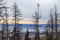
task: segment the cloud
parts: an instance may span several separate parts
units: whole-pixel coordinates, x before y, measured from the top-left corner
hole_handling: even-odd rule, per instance
[[[41,4],[40,5],[40,12],[42,13],[40,13],[42,16],[42,18],[40,19],[44,20],[48,20],[49,18],[49,9],[53,7],[54,7],[55,3],[57,6],[59,10],[60,8],[60,3],[59,5],[60,1],[60,0],[7,0],[7,4],[5,5],[9,5],[7,6],[12,7],[15,2],[16,2],[20,9],[23,15],[22,14],[23,18],[30,18],[31,20],[32,16],[32,13],[33,15],[37,8],[37,3]],[[9,12],[10,15],[13,15],[11,14],[13,13]],[[9,10],[12,11],[12,10],[13,9]]]
[[[41,6],[40,6],[41,9],[40,9],[40,12],[43,12],[43,13],[41,13],[43,17],[42,17],[43,19],[48,19],[46,18],[48,15],[46,16],[47,13],[45,13],[46,10],[48,12],[48,11],[50,7],[49,6],[51,6],[51,5],[47,5],[48,3],[46,3],[48,0],[45,1],[44,0],[18,0],[16,1],[16,0],[9,0],[7,1],[7,5],[12,6],[15,1],[17,3],[20,9],[20,8],[23,15],[23,18],[33,18],[31,17],[33,13],[33,15],[37,8],[37,4],[39,2]],[[11,12],[9,12],[11,14]],[[44,2],[45,2],[45,3]],[[46,3],[46,4],[45,3]],[[12,5],[11,5],[12,4]]]

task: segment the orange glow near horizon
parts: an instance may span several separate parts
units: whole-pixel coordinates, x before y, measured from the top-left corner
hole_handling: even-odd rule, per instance
[[[19,21],[19,24],[35,24],[31,21],[26,21],[23,20]],[[14,24],[14,21],[10,20],[8,20],[8,24]],[[40,21],[42,22],[39,22],[39,24],[46,24],[48,23],[44,21]],[[4,21],[0,21],[0,24],[4,23],[2,22]]]

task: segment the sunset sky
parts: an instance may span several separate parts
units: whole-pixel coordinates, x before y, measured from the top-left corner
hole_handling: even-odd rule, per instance
[[[21,24],[34,24],[34,22],[29,20],[22,20],[17,23]],[[40,21],[39,24],[47,24],[47,21]],[[9,24],[14,24],[15,21],[9,20],[8,21]],[[0,23],[3,23],[3,21],[0,21]]]

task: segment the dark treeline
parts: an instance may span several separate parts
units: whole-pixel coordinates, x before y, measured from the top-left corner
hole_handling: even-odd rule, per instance
[[[41,17],[40,14],[40,10],[39,9],[40,5],[38,3],[37,5],[37,9],[33,15],[34,27],[34,31],[35,33],[33,37],[30,37],[29,29],[28,28],[25,34],[25,36],[22,36],[21,32],[21,28],[22,24],[20,26],[19,23],[22,19],[21,20],[21,15],[22,15],[20,10],[17,4],[15,2],[13,6],[12,5],[12,10],[11,10],[13,14],[12,15],[13,19],[11,20],[13,20],[15,25],[11,33],[8,26],[9,22],[8,24],[9,16],[10,16],[8,12],[8,9],[11,8],[4,5],[7,3],[3,3],[3,0],[0,0],[0,21],[1,21],[3,26],[2,27],[1,33],[0,36],[0,40],[60,40],[60,31],[58,29],[58,24],[57,26],[58,22],[58,18],[57,7],[55,4],[54,9],[54,11],[51,7],[50,12],[50,17],[49,15],[50,18],[46,26],[45,33],[43,37],[40,33],[39,26],[39,22]]]

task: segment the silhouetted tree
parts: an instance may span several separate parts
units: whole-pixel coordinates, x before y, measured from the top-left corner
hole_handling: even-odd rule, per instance
[[[12,40],[14,39],[15,40],[21,40],[21,34],[20,36],[21,30],[21,26],[19,25],[19,21],[22,19],[19,19],[21,15],[20,13],[20,9],[19,11],[17,4],[15,3],[13,7],[13,16],[14,14],[13,18],[14,16],[15,26],[13,32]]]
[[[53,18],[52,9],[50,9],[50,20],[49,20],[47,25],[45,26],[47,26],[45,30],[47,30],[46,33],[46,40],[53,40],[54,36],[53,31],[54,33],[53,29],[54,30]]]
[[[8,24],[8,16],[7,11],[7,7],[2,7],[5,9],[5,13],[3,15],[3,23],[4,23],[2,28],[3,32],[2,30],[3,34],[3,40],[9,40],[9,35]]]
[[[21,40],[20,37],[20,33],[18,32],[17,34],[16,29],[16,27],[14,27],[13,33],[14,33],[11,38],[11,40]]]
[[[0,5],[0,21],[2,21],[3,15],[2,14],[4,14],[2,13],[3,10],[2,10],[1,5]],[[0,38],[0,40],[2,40],[3,39],[3,37]],[[0,0],[0,4],[3,4],[1,3],[1,0]],[[2,33],[3,34],[3,33]],[[1,36],[1,35],[0,35]],[[3,36],[3,35],[2,36]]]
[[[2,40],[9,40],[9,36],[8,25],[8,19],[7,8],[9,8],[5,6],[5,3],[3,3],[3,0],[0,0],[0,11],[1,15],[0,16],[2,16],[3,24],[4,22],[2,29]]]
[[[37,10],[37,11],[34,15],[33,17],[34,19],[35,24],[34,22],[35,30],[35,36],[34,40],[40,40],[39,33],[39,21],[40,17],[39,12],[39,6],[41,5],[37,4],[38,9]]]
[[[46,34],[46,40],[49,40],[49,33],[47,29]]]
[[[29,37],[29,35],[28,28],[25,36],[25,40],[31,40]]]
[[[38,29],[35,35],[35,39],[33,40],[40,40],[39,31],[39,29]]]
[[[53,20],[52,9],[50,11],[50,21],[51,19],[50,26],[51,29],[50,32],[49,40],[53,40],[54,35],[53,34],[54,27]]]
[[[57,13],[57,8],[55,4],[55,25],[56,31],[55,29],[56,33],[56,37],[55,40],[58,40],[58,37],[57,32],[58,34],[57,29],[58,28],[57,21],[58,16]]]
[[[52,9],[50,11],[50,18],[51,22],[50,23],[51,31],[52,33],[54,28],[53,21]]]
[[[50,32],[50,21],[48,21],[48,22],[45,29],[45,36],[46,34],[45,38],[46,36],[46,40],[49,40]]]

